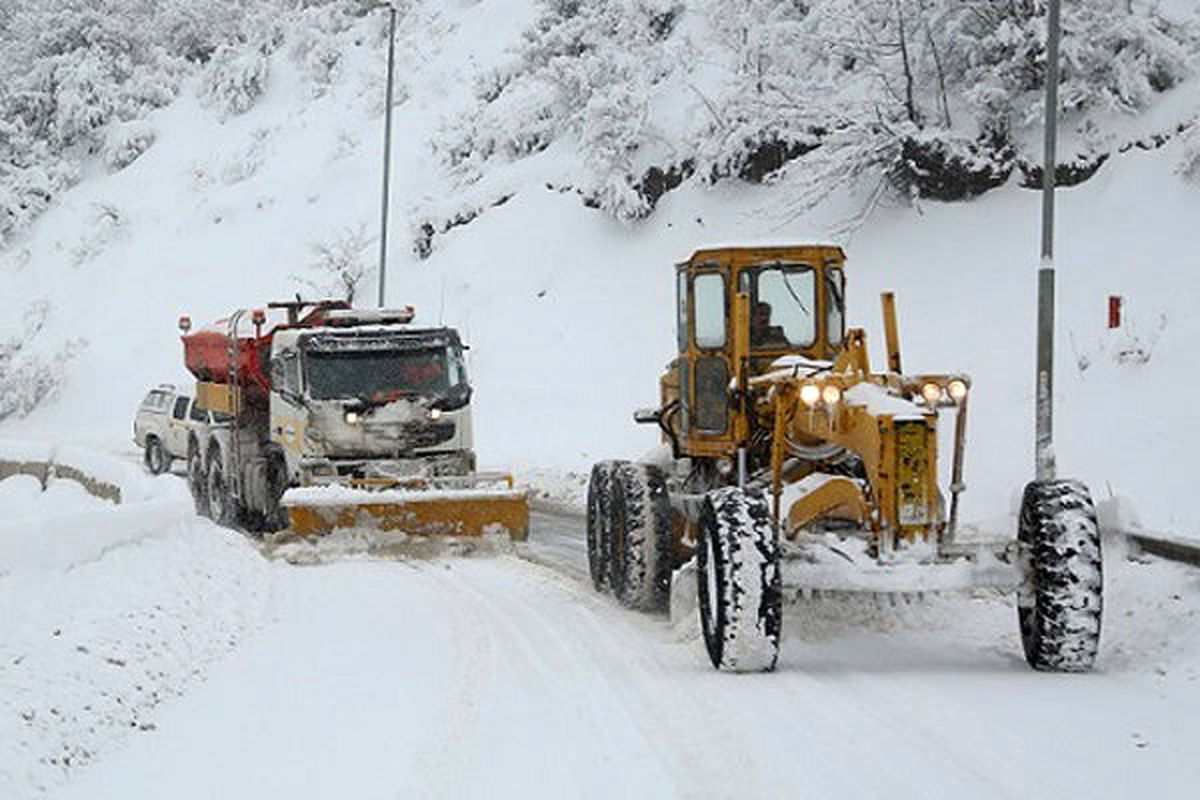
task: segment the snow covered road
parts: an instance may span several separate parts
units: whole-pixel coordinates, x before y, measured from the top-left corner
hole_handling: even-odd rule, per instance
[[[549,569],[514,556],[487,558],[397,562],[356,560],[311,567],[273,566],[268,625],[208,672],[208,680],[155,714],[156,729],[135,736],[124,750],[80,772],[62,798],[153,797],[722,797],[1192,797],[1200,772],[1194,756],[1200,733],[1200,574],[1172,564],[1119,562],[1110,572],[1110,600],[1099,672],[1085,676],[1036,675],[1020,661],[1013,608],[997,600],[934,600],[894,607],[867,602],[823,602],[790,607],[779,673],[736,677],[711,672],[693,624],[678,625],[626,612],[566,570]],[[533,550],[569,553],[570,520],[536,517]],[[218,535],[207,523],[196,522],[196,535]]]

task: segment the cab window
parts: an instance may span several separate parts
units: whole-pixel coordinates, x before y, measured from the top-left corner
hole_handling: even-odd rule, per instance
[[[844,308],[845,277],[841,269],[834,267],[828,267],[825,273],[826,299],[826,314],[827,336],[830,345],[837,347],[842,344],[844,336],[845,313]]]
[[[768,350],[807,347],[815,343],[817,330],[816,303],[816,277],[813,269],[805,265],[780,265],[759,269],[752,278],[751,331],[751,344],[754,349]]]
[[[191,408],[190,419],[193,421],[204,423],[208,422],[207,411],[199,406],[198,404],[193,403]]]
[[[719,273],[702,273],[695,276],[693,281],[694,333],[695,347],[702,349],[722,349],[726,342],[726,293],[724,276]]]
[[[186,415],[190,398],[183,396],[178,396],[175,401],[172,413],[172,417],[177,420],[183,420]]]
[[[681,269],[678,274],[677,287],[677,334],[679,351],[683,353],[687,348],[688,327],[687,302],[687,272]]]

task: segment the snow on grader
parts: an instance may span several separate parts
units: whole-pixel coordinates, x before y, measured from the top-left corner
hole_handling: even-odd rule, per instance
[[[309,539],[336,531],[391,534],[390,543],[405,535],[478,538],[493,534],[521,540],[527,535],[529,514],[525,492],[514,488],[510,474],[475,472],[470,402],[471,394],[463,356],[464,346],[453,328],[413,328],[414,309],[362,311],[340,301],[297,301],[242,311],[193,333],[189,317],[180,319],[187,368],[197,378],[196,405],[213,412],[213,423],[194,427],[188,445],[188,482],[198,512],[224,525],[272,533],[274,543]]]
[[[903,374],[893,297],[882,295],[888,369],[872,373],[863,330],[845,328],[845,256],[839,247],[815,246],[702,249],[677,268],[678,355],[660,378],[660,407],[634,412],[635,421],[660,426],[664,444],[653,463],[602,461],[591,470],[587,513],[588,555],[592,583],[631,608],[661,611],[697,600],[704,639],[713,666],[726,671],[767,671],[776,667],[785,593],[802,602],[814,592],[928,592],[985,589],[1017,592],[1019,623],[1027,661],[1037,670],[1080,671],[1091,668],[1098,646],[1102,597],[1100,547],[1093,502],[1082,484],[1066,480],[1031,483],[1025,490],[1016,542],[959,542],[956,531],[971,380],[963,374]],[[948,494],[938,486],[938,424],[943,415],[954,417]]]

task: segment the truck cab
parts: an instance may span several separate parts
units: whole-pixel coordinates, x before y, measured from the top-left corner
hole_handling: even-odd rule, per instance
[[[379,326],[331,327],[282,329],[273,338],[270,360],[270,438],[284,453],[291,482],[303,486],[373,478],[395,479],[423,475],[468,475],[475,467],[470,404],[471,390],[465,366],[464,347],[455,329]]]

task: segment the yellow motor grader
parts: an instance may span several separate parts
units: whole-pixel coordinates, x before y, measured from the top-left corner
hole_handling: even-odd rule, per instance
[[[906,374],[902,371],[894,297],[886,292],[883,299],[887,370],[872,373],[863,329],[845,329],[845,254],[836,245],[799,246],[703,249],[677,267],[678,354],[660,378],[660,407],[634,412],[635,420],[660,426],[664,445],[654,464],[607,460],[594,465],[589,482],[587,526],[590,575],[597,590],[611,590],[623,605],[644,610],[665,610],[673,584],[694,568],[701,626],[713,666],[728,671],[768,671],[776,666],[785,592],[806,596],[815,591],[924,592],[986,588],[1016,592],[1026,659],[1037,670],[1076,671],[1090,669],[1098,648],[1102,594],[1100,547],[1094,509],[1086,488],[1074,481],[1034,482],[1025,491],[1017,541],[972,546],[955,540],[971,380],[964,374]],[[938,424],[943,415],[955,418],[948,494],[938,487]]]

